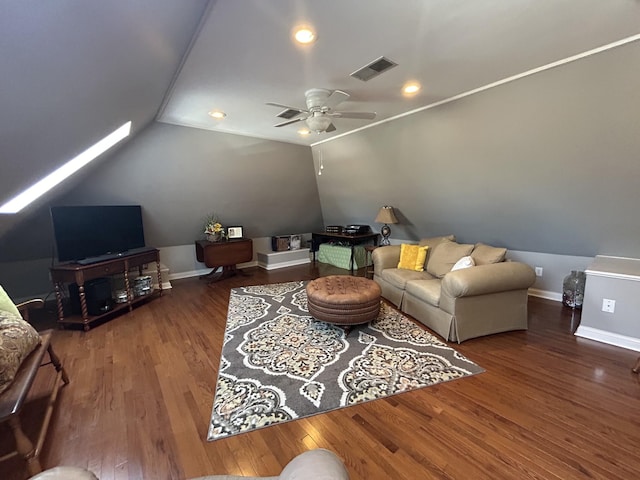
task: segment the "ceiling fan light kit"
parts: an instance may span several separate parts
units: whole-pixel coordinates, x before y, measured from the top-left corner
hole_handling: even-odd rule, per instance
[[[315,115],[315,114],[307,118],[306,122],[310,130],[317,133],[321,133],[327,130],[327,129],[331,124],[331,119],[325,115],[321,114]]]

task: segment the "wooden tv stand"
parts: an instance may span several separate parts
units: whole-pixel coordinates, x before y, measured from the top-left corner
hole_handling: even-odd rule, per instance
[[[91,323],[103,317],[125,309],[132,310],[133,305],[154,296],[155,294],[162,295],[162,285],[159,249],[150,249],[140,253],[126,254],[117,258],[106,260],[91,264],[83,265],[76,263],[67,263],[56,265],[50,268],[52,280],[54,285],[57,304],[58,318],[58,324],[62,327],[66,324],[82,324],[85,331],[89,330]],[[89,315],[87,307],[84,283],[95,278],[114,276],[112,275],[124,274],[125,288],[128,293],[127,302],[123,303],[116,303],[112,309],[100,315]],[[142,275],[143,265],[156,262],[159,289],[151,294],[138,297],[134,297],[129,278],[129,271],[137,267],[140,275]],[[78,286],[81,311],[81,316],[73,316],[65,317],[63,308],[62,295],[64,284],[75,282]]]

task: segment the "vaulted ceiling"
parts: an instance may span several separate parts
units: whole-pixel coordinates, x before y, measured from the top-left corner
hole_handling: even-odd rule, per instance
[[[396,3],[385,0],[100,0],[74,1],[4,0],[0,5],[0,172],[0,205],[128,120],[133,120],[133,136],[153,121],[308,145],[409,112],[502,80],[618,41],[636,41],[640,33],[640,2],[636,0],[405,0]],[[276,128],[281,109],[265,104],[269,102],[304,108],[304,91],[313,88],[339,89],[351,95],[336,110],[376,112],[375,120],[335,118],[335,132],[300,136],[298,128],[303,122]],[[350,77],[351,73],[383,55],[399,65],[366,82]],[[317,31],[317,42],[304,48],[292,42],[292,29],[303,22]],[[423,89],[409,98],[400,89],[408,81],[418,81]],[[0,216],[0,236],[17,217]],[[64,186],[54,188],[53,195],[83,179],[80,172]],[[223,120],[215,120],[207,114],[215,108],[227,113]]]

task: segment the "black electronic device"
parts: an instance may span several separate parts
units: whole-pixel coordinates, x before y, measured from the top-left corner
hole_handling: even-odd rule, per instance
[[[110,255],[115,256],[124,252],[145,247],[144,233],[142,219],[141,207],[134,205],[116,206],[59,206],[51,207],[51,215],[58,260],[62,262],[79,260]]]
[[[367,234],[371,232],[371,229],[369,225],[359,225],[355,224],[357,225],[347,225],[344,229],[344,233],[350,235],[362,235]]]
[[[328,225],[325,227],[325,231],[328,233],[337,234],[341,234],[343,231],[343,226],[337,225]]]
[[[110,279],[105,277],[88,280],[84,285],[85,298],[87,309],[89,315],[100,315],[109,311],[113,308],[114,302],[112,298],[111,285]],[[79,288],[75,282],[69,285],[69,293],[71,310],[73,314],[81,315],[81,305],[80,301]]]

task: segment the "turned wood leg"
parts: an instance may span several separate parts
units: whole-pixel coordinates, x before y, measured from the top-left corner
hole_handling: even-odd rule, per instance
[[[636,373],[640,373],[640,357],[639,357],[635,365],[632,369],[633,372]]]
[[[162,284],[161,269],[161,265],[158,257],[156,261],[157,273],[159,290],[159,294],[161,297],[163,288]]]
[[[127,293],[128,305],[129,312],[130,311],[132,311],[132,305],[131,303],[133,299],[133,293],[131,289],[129,277],[127,268],[124,271],[125,288]]]
[[[16,450],[26,461],[28,471],[31,477],[41,472],[42,470],[41,466],[36,454],[37,453],[32,443],[24,433],[21,427],[20,419],[16,414],[8,420],[10,428],[12,429],[16,444]]]
[[[89,321],[88,316],[88,311],[86,301],[86,297],[85,292],[84,283],[82,284],[78,284],[78,288],[81,308],[82,315],[85,331],[89,330],[87,329]]]
[[[62,378],[64,383],[67,384],[69,383],[69,379],[65,370],[60,361],[58,357],[53,350],[51,343],[50,342],[47,348],[50,359],[56,370],[56,371],[61,372]]]
[[[55,293],[57,305],[58,321],[60,323],[64,321],[64,315],[63,308],[62,297],[60,289],[60,285],[57,281],[55,284]]]

